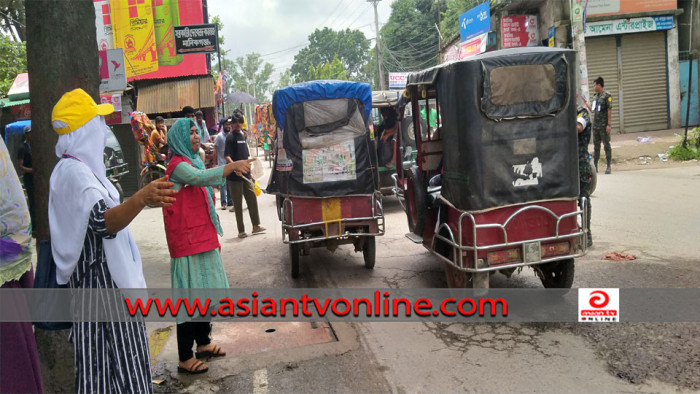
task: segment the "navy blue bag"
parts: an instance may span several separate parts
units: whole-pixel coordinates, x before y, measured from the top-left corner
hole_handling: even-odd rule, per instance
[[[58,285],[56,278],[56,265],[52,255],[51,244],[50,240],[42,240],[38,242],[39,248],[37,266],[35,275],[34,286],[35,289],[50,289],[67,288],[67,285]],[[34,307],[54,311],[58,309],[65,309],[67,313],[70,310],[70,305],[60,305],[58,300],[54,298],[47,299],[43,298],[33,300]],[[33,322],[34,326],[46,330],[62,330],[71,328],[72,322]]]

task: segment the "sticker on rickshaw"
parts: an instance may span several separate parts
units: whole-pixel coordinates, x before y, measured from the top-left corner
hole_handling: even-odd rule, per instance
[[[356,171],[355,148],[354,139],[343,142],[326,147],[314,149],[303,149],[303,180],[304,184],[341,181],[356,180]]]
[[[539,179],[543,177],[542,170],[542,164],[536,156],[530,161],[521,165],[513,165],[513,170],[515,179],[513,182],[513,187],[522,187],[538,185],[539,183]]]

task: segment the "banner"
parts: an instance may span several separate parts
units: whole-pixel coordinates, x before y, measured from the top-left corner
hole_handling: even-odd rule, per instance
[[[586,11],[587,16],[613,15],[666,10],[675,10],[677,7],[677,0],[588,0]]]
[[[517,16],[504,16],[501,21],[502,37],[502,47],[506,48],[530,46],[539,46],[539,33],[538,29],[537,16],[533,15],[519,15]]]
[[[98,47],[98,50],[103,51],[114,48],[113,32],[112,27],[110,7],[110,0],[94,0],[93,4],[94,4],[96,16],[95,22]]]
[[[114,124],[118,124],[122,123],[122,92],[111,94],[100,94],[100,104],[108,103],[113,105],[115,110],[112,114],[105,116],[105,122],[109,125]]]
[[[174,33],[174,27],[180,25],[179,10],[178,0],[156,0],[153,2],[155,33],[159,66],[174,66],[180,64],[183,60],[183,56],[176,53]]]
[[[203,24],[201,25],[175,26],[174,30],[174,36],[176,52],[179,54],[216,53],[218,49],[218,27],[214,24]]]
[[[127,77],[137,77],[158,70],[158,63],[154,31],[152,2],[144,0],[111,0],[111,8],[115,48],[123,48],[126,62],[126,69]]]
[[[490,15],[490,1],[487,1],[479,5],[460,15],[459,19],[460,23],[460,41],[463,42],[473,37],[487,32],[491,30]]]
[[[471,56],[479,54],[485,52],[487,48],[488,38],[489,33],[487,32],[462,43],[460,46],[459,55],[459,59],[461,60]]]

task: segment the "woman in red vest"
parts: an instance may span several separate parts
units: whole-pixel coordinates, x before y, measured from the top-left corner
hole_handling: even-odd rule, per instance
[[[194,122],[189,117],[177,120],[168,132],[168,143],[173,156],[168,165],[166,172],[178,193],[172,207],[163,209],[166,236],[171,257],[171,277],[173,289],[225,289],[229,286],[220,255],[220,246],[218,237],[223,234],[215,209],[213,187],[225,184],[227,175],[233,172],[246,173],[250,171],[250,160],[242,160],[207,170],[198,154],[200,142],[199,132]],[[196,374],[208,371],[208,366],[198,359],[203,358],[225,356],[225,352],[219,346],[212,344],[210,338],[211,326],[209,322],[179,322],[177,326],[177,335],[179,359],[178,371]],[[197,346],[195,353],[191,350],[196,340]]]

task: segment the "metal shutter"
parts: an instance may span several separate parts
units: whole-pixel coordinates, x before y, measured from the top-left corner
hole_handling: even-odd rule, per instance
[[[617,51],[616,38],[612,36],[592,38],[586,38],[586,52],[588,71],[588,77],[590,97],[589,103],[592,105],[593,97],[595,94],[593,87],[593,81],[599,76],[603,78],[605,84],[604,88],[613,96],[612,127],[611,133],[619,133],[619,106],[617,101],[619,93],[619,88]]]
[[[668,128],[667,70],[665,31],[622,35],[621,43],[622,59],[623,103],[624,125],[625,132],[637,132],[664,129]]]

